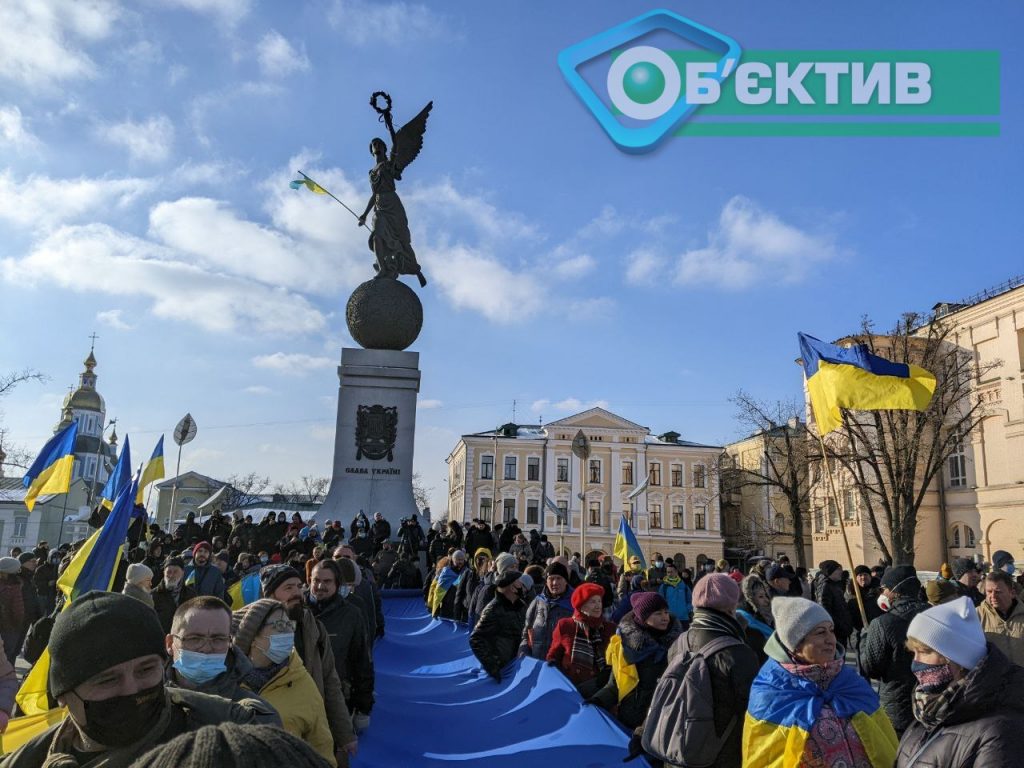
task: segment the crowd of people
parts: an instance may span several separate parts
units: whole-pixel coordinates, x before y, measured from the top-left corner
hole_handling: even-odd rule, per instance
[[[501,681],[516,658],[531,657],[561,672],[588,706],[602,707],[633,733],[626,759],[646,753],[652,765],[781,766],[832,768],[1019,765],[1024,749],[1024,707],[1016,695],[1024,681],[1024,615],[1012,554],[998,550],[990,566],[959,558],[923,584],[913,565],[858,567],[848,574],[836,561],[823,561],[812,574],[792,567],[786,558],[755,560],[745,572],[725,561],[704,563],[696,572],[656,553],[648,569],[636,555],[618,567],[611,557],[559,556],[543,534],[508,525],[436,523],[425,534],[416,518],[404,519],[395,533],[380,515],[317,525],[297,515],[269,514],[258,524],[244,516],[214,514],[201,525],[192,516],[169,532],[135,525],[111,592],[88,592],[66,604],[56,581],[75,555],[76,546],[13,552],[0,560],[0,731],[17,715],[15,658],[48,663],[46,692],[52,706],[67,708],[64,718],[2,759],[0,767],[181,765],[201,739],[214,751],[253,741],[255,752],[295,755],[296,765],[345,766],[356,753],[375,703],[373,645],[386,633],[380,588],[421,589],[431,615],[468,625],[469,644],[484,674]]]

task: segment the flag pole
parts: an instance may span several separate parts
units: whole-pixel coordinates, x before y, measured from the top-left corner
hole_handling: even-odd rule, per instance
[[[181,443],[179,445],[174,483],[172,487],[172,493],[169,512],[168,525],[167,533],[173,533],[173,528],[174,512],[176,501],[176,497],[178,485],[178,481],[180,474],[180,464],[182,448]]]
[[[323,186],[319,184],[300,170],[299,169],[298,173],[306,180],[312,183],[337,202],[358,220],[360,216]],[[367,225],[366,226],[365,221],[359,225],[364,226],[372,233],[374,230]]]

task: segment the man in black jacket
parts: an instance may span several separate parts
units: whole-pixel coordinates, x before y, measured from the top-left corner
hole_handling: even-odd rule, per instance
[[[977,586],[981,579],[981,575],[975,562],[969,558],[956,558],[951,565],[955,585],[958,596],[965,596],[971,599],[975,606],[980,605],[984,598]]]
[[[478,549],[484,548],[491,552],[492,558],[495,553],[492,551],[493,543],[493,538],[490,531],[490,526],[483,521],[478,519],[474,519],[470,528],[466,531],[465,538],[465,550],[470,556],[474,556]]]
[[[887,568],[881,582],[883,593],[892,604],[887,612],[870,622],[860,648],[860,671],[863,676],[881,681],[880,699],[897,734],[901,735],[913,721],[913,694],[917,681],[910,669],[914,654],[906,648],[907,631],[911,621],[916,615],[929,608],[928,604],[917,600],[921,587],[914,566],[904,565]]]
[[[384,518],[382,513],[378,511],[374,515],[374,520],[371,527],[371,535],[373,546],[373,555],[381,550],[385,542],[390,540],[392,530],[389,522]]]
[[[168,557],[163,566],[163,576],[161,582],[151,593],[154,603],[154,607],[165,635],[170,634],[174,615],[179,606],[197,596],[196,590],[184,583],[184,561],[178,557]]]
[[[526,605],[522,597],[534,586],[531,578],[514,570],[508,570],[497,580],[495,597],[484,609],[469,639],[470,646],[485,672],[501,683],[501,670],[516,658],[525,619]]]
[[[849,612],[845,597],[842,579],[843,573],[841,565],[833,560],[826,560],[819,564],[819,572],[815,577],[812,587],[814,601],[822,605],[832,618],[837,642],[845,647],[853,628],[852,618]]]
[[[193,565],[191,573],[186,577],[186,583],[193,587],[198,595],[211,595],[220,599],[226,603],[228,602],[224,579],[220,569],[211,563],[212,547],[208,542],[200,541],[193,548]]]

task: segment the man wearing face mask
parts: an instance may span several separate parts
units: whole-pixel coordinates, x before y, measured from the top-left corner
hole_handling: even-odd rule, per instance
[[[218,696],[234,701],[249,699],[263,702],[249,690],[242,687],[242,680],[253,671],[253,664],[242,651],[231,643],[231,612],[227,605],[213,596],[201,596],[180,605],[174,616],[171,631],[164,639],[169,662],[165,665],[165,681],[168,688],[180,688]],[[277,712],[264,701],[264,711],[257,713],[257,724],[281,726],[281,720]]]
[[[337,673],[334,654],[327,629],[304,604],[301,575],[289,565],[271,565],[262,570],[260,576],[263,597],[275,600],[283,604],[289,619],[295,623],[294,646],[306,669],[324,700],[328,721],[335,744],[339,764],[345,765],[346,755],[354,755],[357,747],[351,716],[346,704],[340,680]]]
[[[179,557],[172,556],[167,558],[163,566],[163,577],[160,583],[151,593],[153,601],[153,607],[157,614],[165,635],[170,633],[173,617],[179,606],[197,596],[195,589],[184,583],[184,561]]]
[[[653,562],[651,567],[647,571],[647,579],[652,589],[656,589],[664,579],[666,574],[664,557],[658,552],[653,553]]]
[[[44,765],[71,768],[80,765],[126,766],[149,749],[205,725],[226,722],[253,724],[266,705],[251,700],[236,702],[184,689],[164,689],[165,639],[154,611],[136,600],[118,593],[92,591],[78,597],[57,617],[49,641],[50,662],[47,692],[68,709],[68,716],[3,759],[2,768],[33,768]]]
[[[928,604],[917,599],[922,586],[912,565],[888,567],[881,580],[882,594],[877,600],[884,613],[870,622],[859,647],[860,671],[863,676],[881,681],[879,697],[897,735],[901,735],[913,721],[913,693],[916,681],[911,669],[913,654],[906,648],[907,632],[911,622],[916,616],[929,608]]]
[[[358,608],[348,602],[351,591],[350,582],[354,580],[355,565],[352,561],[325,559],[313,566],[307,604],[312,613],[327,629],[335,659],[335,666],[356,731],[360,732],[369,726],[369,717],[374,701],[374,668],[364,619]]]

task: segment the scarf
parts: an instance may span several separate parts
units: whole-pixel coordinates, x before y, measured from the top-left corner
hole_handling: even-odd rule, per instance
[[[837,765],[846,768],[871,768],[871,762],[851,720],[838,716],[830,703],[826,692],[826,701],[810,732],[800,764],[801,768],[830,768]],[[791,673],[812,682],[825,691],[841,672],[844,664],[844,659],[836,659],[824,665],[813,665],[796,662],[782,663],[782,667]]]
[[[244,677],[240,682],[257,694],[284,668],[289,664],[290,658],[278,664],[274,664],[269,667],[261,669],[254,666]]]
[[[673,577],[669,576],[665,576],[663,579],[663,583],[667,584],[672,587],[674,587],[680,583],[681,583],[681,579],[678,575]]]
[[[573,618],[576,628],[570,653],[570,664],[600,673],[606,666],[602,628],[603,620],[601,616],[591,617],[575,612]]]
[[[917,673],[918,685],[914,690],[912,706],[914,717],[929,730],[939,727],[954,710],[958,698],[967,686],[970,674],[958,680],[946,681],[946,675],[933,669]],[[940,666],[948,669],[947,665]]]

